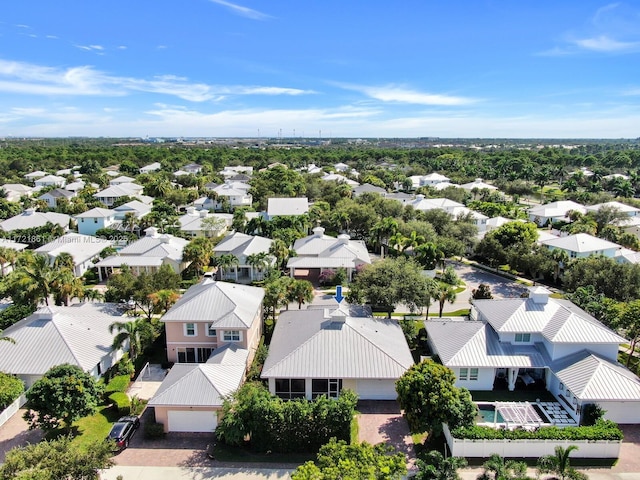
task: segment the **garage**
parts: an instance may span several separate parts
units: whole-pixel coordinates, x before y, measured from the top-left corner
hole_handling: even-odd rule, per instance
[[[217,426],[217,413],[210,410],[206,411],[178,410],[168,410],[168,431],[173,432],[213,432]]]
[[[595,402],[606,412],[604,416],[605,419],[624,424],[636,424],[640,423],[640,402],[636,401],[632,401],[624,402],[621,401],[617,402]]]
[[[395,380],[366,379],[366,380],[357,380],[357,394],[361,400],[394,400],[397,398],[397,394],[395,390]]]

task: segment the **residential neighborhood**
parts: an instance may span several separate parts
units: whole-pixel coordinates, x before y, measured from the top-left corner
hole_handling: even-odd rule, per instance
[[[76,166],[58,180],[44,169],[6,179],[1,236],[0,373],[16,381],[19,390],[0,419],[0,444],[24,448],[31,435],[74,429],[78,443],[89,439],[84,422],[100,422],[100,443],[119,420],[132,415],[140,425],[112,459],[116,466],[103,477],[135,467],[179,466],[190,454],[218,468],[249,451],[261,462],[267,450],[286,459],[297,453],[313,454],[332,437],[352,445],[385,443],[393,448],[410,474],[418,474],[426,445],[480,463],[495,454],[528,459],[530,466],[559,447],[569,448],[587,470],[602,461],[614,472],[640,472],[630,451],[639,453],[640,398],[639,357],[640,239],[631,227],[640,204],[612,192],[583,203],[549,179],[556,196],[516,193],[498,179],[456,174],[449,169],[407,176],[393,166],[364,168],[356,162],[329,162],[322,168],[291,168],[286,164],[220,166],[203,159],[188,162],[125,162],[82,175],[83,187],[68,191]],[[45,411],[35,397],[59,369],[77,368],[103,391],[85,412],[69,418]],[[293,408],[309,408],[305,423],[324,422],[327,428],[311,432],[303,425],[292,426]],[[450,403],[437,406],[434,385],[411,383],[422,377],[438,379]],[[346,409],[348,422],[318,416],[324,409]],[[147,449],[175,449],[164,458],[152,459]],[[264,425],[265,431],[233,435],[249,425]],[[497,434],[511,440],[513,450],[500,450]],[[301,462],[283,460],[287,479]],[[480,454],[469,443],[483,444]],[[544,437],[547,447],[535,446]]]

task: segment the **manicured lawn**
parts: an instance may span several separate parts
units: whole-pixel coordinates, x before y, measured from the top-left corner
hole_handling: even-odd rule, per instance
[[[107,436],[111,428],[113,422],[117,421],[120,416],[114,408],[106,406],[100,406],[96,414],[81,419],[74,423],[74,428],[77,429],[77,435],[74,439],[74,443],[80,446],[86,446],[96,441],[104,440]]]
[[[518,390],[511,392],[507,390],[500,390],[496,391],[470,391],[473,401],[504,401],[525,402],[523,401],[535,402],[538,398],[542,401],[556,401],[552,394],[545,390],[534,391]]]
[[[234,447],[229,446],[217,441],[213,450],[213,455],[215,459],[224,462],[248,462],[283,463],[299,465],[307,461],[316,459],[316,453],[283,454],[277,453],[261,453],[252,451],[246,448]]]

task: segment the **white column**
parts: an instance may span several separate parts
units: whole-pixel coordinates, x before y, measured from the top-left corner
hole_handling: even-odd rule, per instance
[[[508,387],[509,391],[514,391],[515,387],[516,380],[517,378],[518,368],[509,368],[508,371]]]

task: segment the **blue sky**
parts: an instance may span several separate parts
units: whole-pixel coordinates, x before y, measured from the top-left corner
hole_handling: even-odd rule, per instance
[[[171,0],[22,0],[4,3],[0,21],[0,136],[93,136],[388,137],[442,136],[446,137],[640,138],[640,1],[610,3],[585,0],[409,0],[389,1]]]

